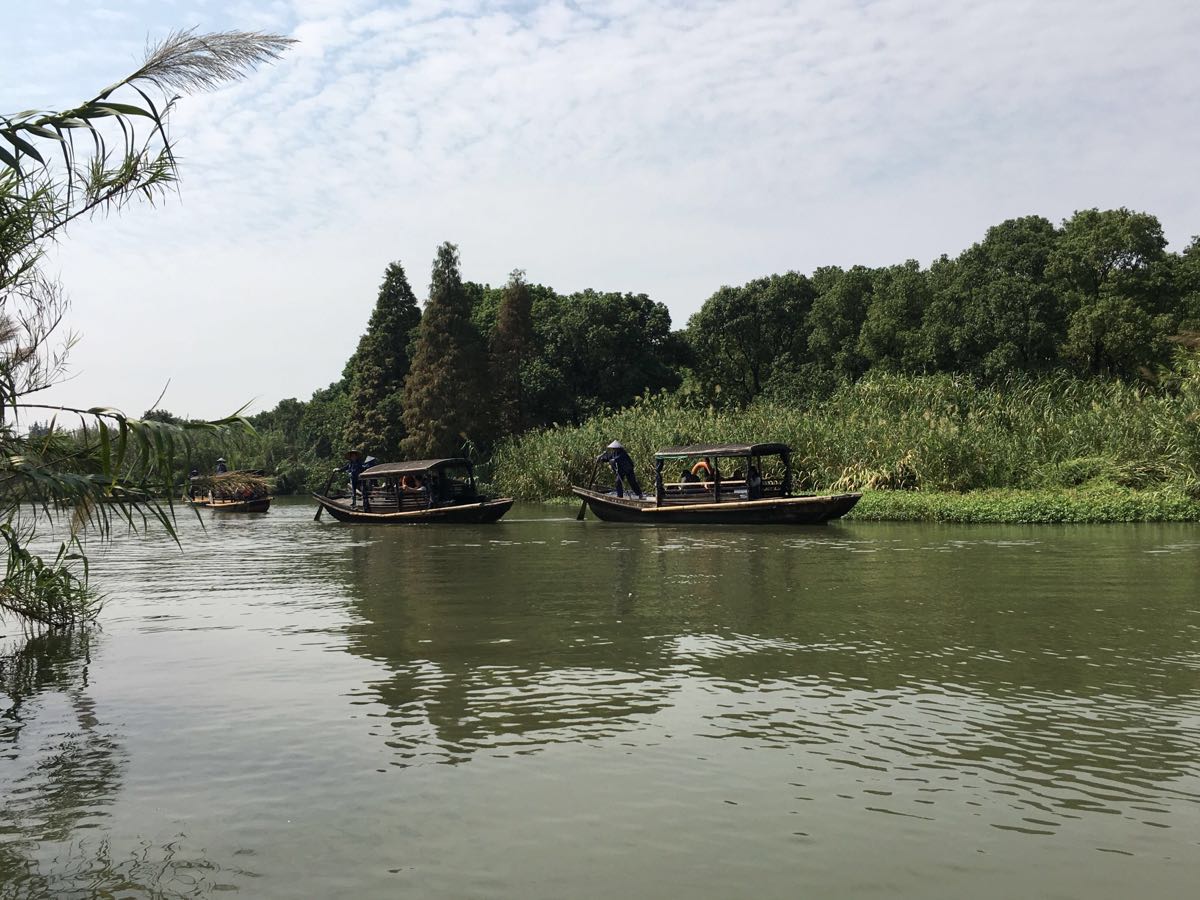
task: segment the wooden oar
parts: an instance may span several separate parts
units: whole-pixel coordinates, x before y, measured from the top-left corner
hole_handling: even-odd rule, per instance
[[[576,517],[576,521],[583,521],[584,520],[587,507],[587,501],[585,498],[581,505],[581,507]],[[589,490],[594,489],[595,479],[600,464],[598,460],[594,466],[589,485]]]
[[[333,472],[327,481],[322,491],[322,496],[328,496],[328,492],[334,478],[342,471],[340,469]],[[324,509],[324,504],[318,499],[318,510],[313,520],[314,522],[319,521]]]

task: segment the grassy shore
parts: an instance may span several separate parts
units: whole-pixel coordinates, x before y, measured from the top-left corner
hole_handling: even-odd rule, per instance
[[[1151,490],[1140,490],[1109,484],[1097,484],[1079,488],[1035,489],[994,489],[965,493],[889,491],[867,491],[849,517],[862,521],[909,521],[920,522],[1033,524],[1048,523],[1183,522],[1200,522],[1200,502],[1177,488],[1167,487]]]
[[[800,491],[867,490],[855,514],[858,518],[970,522],[1200,521],[1200,378],[1185,379],[1166,391],[1115,383],[1052,378],[989,386],[950,376],[903,377],[884,376],[847,384],[823,402],[760,401],[743,410],[696,409],[677,397],[652,397],[624,410],[574,426],[532,432],[501,445],[494,456],[491,479],[499,490],[522,499],[544,500],[569,494],[571,484],[588,484],[598,450],[617,437],[629,448],[644,475],[649,474],[653,452],[659,447],[700,442],[783,441],[791,446]]]

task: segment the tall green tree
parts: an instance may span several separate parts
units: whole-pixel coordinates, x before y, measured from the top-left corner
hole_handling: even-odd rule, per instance
[[[721,287],[688,322],[686,335],[697,362],[696,370],[703,383],[721,387],[717,397],[726,402],[743,405],[758,396],[769,381],[786,371],[796,371],[806,360],[806,322],[816,294],[809,277],[795,272],[753,280],[739,288]]]
[[[1166,274],[1168,266],[1162,227],[1155,216],[1122,208],[1115,210],[1083,209],[1064,222],[1056,247],[1048,260],[1047,271],[1062,292],[1069,312],[1060,355],[1073,363],[1079,373],[1087,375],[1128,375],[1164,357],[1167,349],[1166,338],[1174,329],[1173,300]]]
[[[843,379],[854,380],[867,369],[867,362],[859,349],[859,335],[865,320],[873,288],[872,270],[862,266],[855,266],[845,271],[837,267],[823,267],[814,272],[813,279],[817,294],[807,320],[808,354],[815,364]]]
[[[893,372],[926,372],[932,367],[921,341],[920,331],[926,309],[930,303],[931,293],[927,275],[914,259],[903,264],[877,270],[873,279],[872,294],[859,336],[859,351],[872,368]]]
[[[487,431],[486,369],[487,359],[485,345],[472,319],[471,299],[461,279],[457,246],[447,242],[439,247],[433,266],[429,297],[419,325],[415,354],[403,391],[403,420],[407,433],[402,443],[402,453],[411,458],[456,456],[485,439]]]
[[[388,264],[366,331],[346,367],[345,374],[349,389],[349,408],[344,437],[347,448],[357,448],[385,459],[397,458],[404,435],[402,395],[404,381],[410,369],[410,347],[421,316],[419,307],[400,262]]]
[[[526,430],[531,424],[531,411],[522,373],[534,354],[534,337],[532,311],[532,295],[522,270],[513,270],[504,291],[496,318],[496,325],[491,340],[491,377],[495,407],[495,422],[498,436],[517,434]]]
[[[33,437],[21,431],[20,416],[47,414],[48,408],[28,398],[61,378],[70,340],[56,344],[55,332],[66,310],[65,292],[42,267],[47,242],[61,236],[68,224],[93,213],[119,209],[140,196],[155,199],[177,181],[178,169],[168,123],[179,93],[215,87],[245,75],[258,64],[278,57],[292,41],[275,35],[241,32],[201,35],[179,31],[150,49],[140,68],[77,107],[59,112],[34,111],[0,117],[0,542],[7,546],[7,568],[0,590],[0,615],[6,610],[28,620],[60,627],[87,618],[96,611],[86,584],[86,560],[77,537],[63,544],[50,562],[27,550],[49,519],[68,517],[73,536],[85,525],[106,536],[114,518],[134,527],[155,520],[173,535],[172,514],[157,502],[135,507],[129,502],[152,486],[170,491],[177,457],[187,451],[192,434],[247,425],[238,415],[216,423],[182,423],[133,419],[112,409],[57,410],[48,429]]]
[[[1047,275],[1047,263],[1059,236],[1052,223],[1038,215],[1009,220],[989,228],[983,240],[964,251],[942,278],[936,262],[930,271],[933,298],[923,323],[928,356],[936,360],[937,370],[966,372],[997,380],[1014,372],[1041,372],[1056,366],[1058,350],[1065,332],[1065,310],[1060,293]]]
[[[317,389],[305,406],[299,423],[300,447],[317,460],[341,460],[342,444],[349,415],[350,403],[346,380],[342,379],[322,389]]]
[[[679,337],[672,333],[669,310],[642,293],[636,294],[587,290],[566,296],[554,295],[538,297],[534,304],[534,326],[540,353],[526,371],[535,423],[578,422],[600,410],[621,408],[643,393],[677,388],[681,380],[675,365],[684,352]]]
[[[1181,330],[1191,334],[1200,333],[1200,236],[1195,236],[1189,245],[1176,261],[1176,279],[1179,298],[1179,326]]]

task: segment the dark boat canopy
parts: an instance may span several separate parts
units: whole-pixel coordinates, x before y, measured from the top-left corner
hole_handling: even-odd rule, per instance
[[[756,444],[701,444],[661,449],[655,455],[656,460],[702,456],[719,457],[735,457],[781,455],[790,454],[790,446],[780,443],[760,443]]]
[[[462,458],[441,458],[378,464],[362,471],[359,479],[378,478],[439,469],[451,466],[460,466],[473,469],[472,463],[468,459]]]

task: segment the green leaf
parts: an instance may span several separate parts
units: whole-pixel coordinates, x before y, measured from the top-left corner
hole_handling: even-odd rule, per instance
[[[128,438],[128,428],[124,426],[119,428],[117,454],[115,465],[116,469],[119,470],[123,467],[127,452]]]
[[[24,130],[52,140],[61,141],[65,140],[58,133],[50,129],[39,125],[30,124],[22,126]]]
[[[108,109],[98,108],[95,106],[87,106],[74,110],[74,113],[77,118],[85,120],[116,115],[116,113]]]
[[[20,172],[20,167],[16,158],[10,153],[2,147],[0,147],[0,162],[2,162],[10,168],[14,170],[19,174]]]
[[[105,475],[110,478],[112,477],[111,443],[108,425],[102,420],[98,422],[100,438],[100,445],[102,469]]]
[[[45,166],[45,161],[41,155],[33,145],[9,131],[0,131],[0,136],[2,136],[15,146],[22,152],[36,160],[41,164]]]
[[[104,101],[97,101],[90,105],[94,107],[109,110],[115,114],[126,115],[135,115],[150,118],[154,118],[151,113],[141,108],[131,104],[119,103]]]

